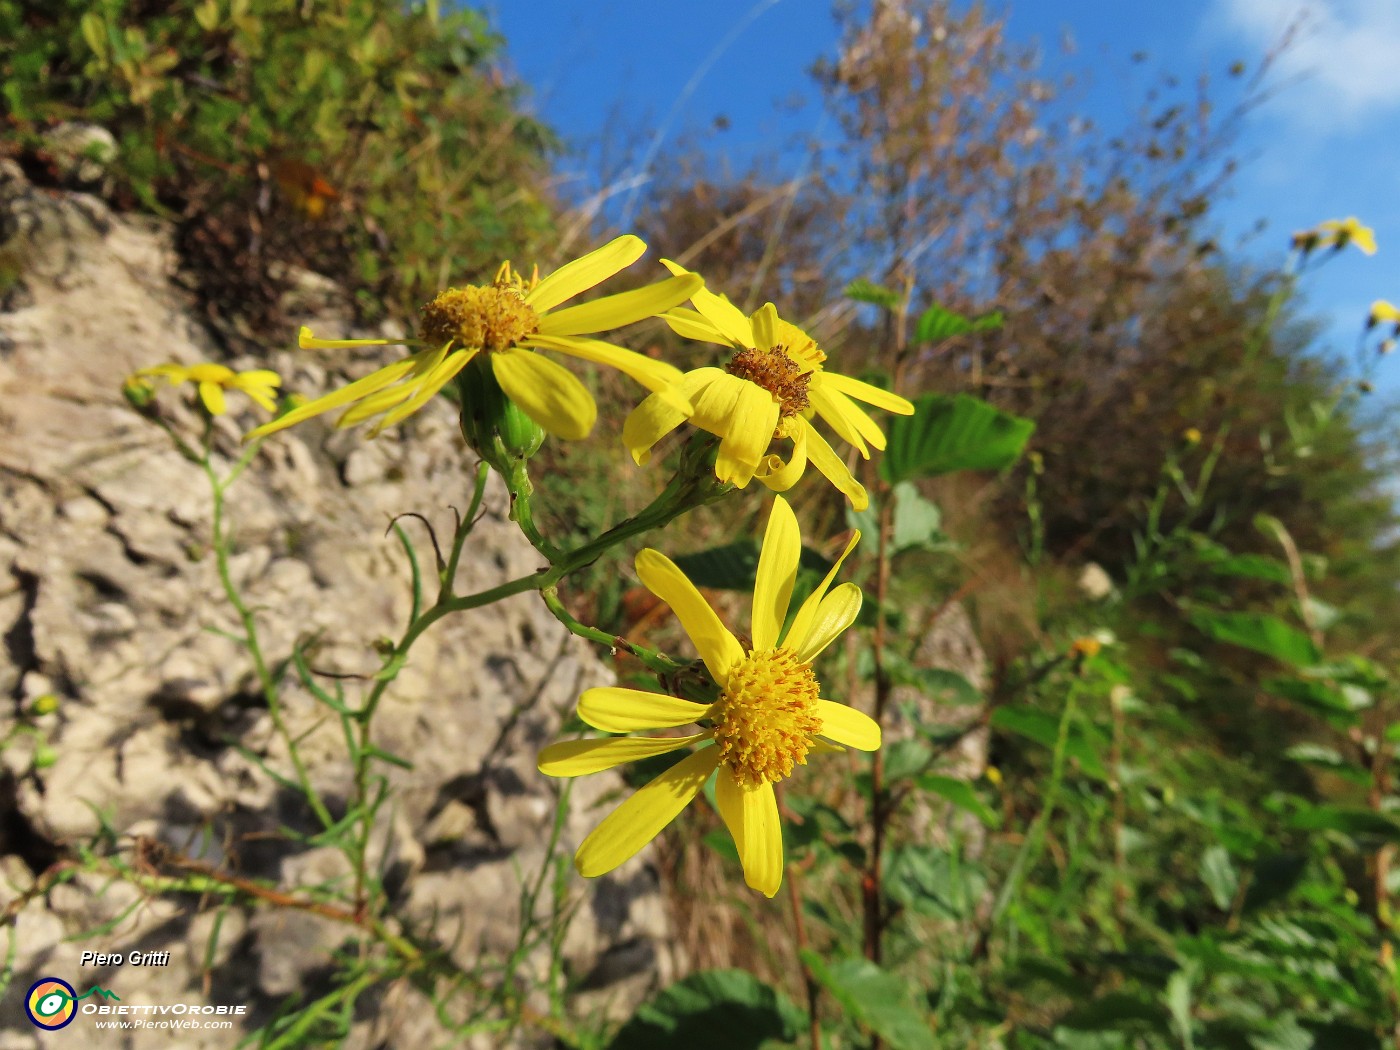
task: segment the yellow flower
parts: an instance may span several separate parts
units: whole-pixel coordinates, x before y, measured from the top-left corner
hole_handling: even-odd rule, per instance
[[[672,366],[584,335],[617,328],[653,316],[679,303],[703,285],[700,277],[674,277],[648,286],[562,309],[557,307],[637,261],[647,248],[639,238],[629,235],[618,238],[540,280],[536,274],[527,281],[504,262],[492,284],[447,289],[423,307],[419,339],[320,340],[303,326],[298,342],[302,350],[397,344],[423,348],[341,389],[310,402],[249,433],[248,439],[274,432],[330,410],[349,405],[336,424],[345,428],[378,416],[372,436],[419,410],[479,353],[489,352],[493,374],[508,397],[546,431],[562,438],[579,439],[590,433],[598,411],[590,393],[569,370],[533,350],[550,350],[619,369],[650,390],[666,389],[681,373]]]
[[[1187,427],[1183,432],[1182,437],[1187,444],[1192,446],[1199,445],[1203,438],[1202,432],[1197,427]]]
[[[1342,220],[1326,220],[1311,230],[1295,232],[1292,239],[1293,246],[1306,253],[1320,247],[1332,247],[1339,250],[1349,244],[1353,244],[1366,255],[1376,254],[1377,246],[1373,229],[1363,225],[1354,216]]]
[[[148,377],[165,378],[172,386],[190,382],[197,384],[201,400],[211,415],[223,415],[227,409],[224,391],[229,390],[239,391],[268,411],[276,411],[276,390],[281,384],[281,377],[272,370],[258,369],[237,373],[222,364],[207,363],[190,366],[166,364],[140,370],[126,382],[134,390],[139,389],[140,381]]]
[[[897,414],[913,414],[913,405],[905,399],[867,383],[825,369],[826,355],[806,332],[780,317],[771,302],[747,317],[724,296],[700,288],[690,298],[696,310],[673,309],[662,316],[679,335],[730,347],[736,352],[724,368],[704,367],[685,373],[674,390],[695,406],[689,422],[721,438],[715,476],[743,489],[754,476],[774,491],[787,491],[803,473],[808,460],[861,511],[868,506],[868,496],[829,444],[809,422],[815,414],[868,459],[870,446],[884,450],[885,435],[854,399]],[[688,418],[663,394],[653,394],[628,416],[622,436],[638,465],[647,463],[656,442]],[[788,438],[794,442],[789,461],[767,452],[772,441]],[[689,272],[665,259],[663,263],[678,277]]]
[[[1384,300],[1377,300],[1371,305],[1366,324],[1367,330],[1379,324],[1390,323],[1400,329],[1400,309],[1389,302]]]
[[[670,696],[623,688],[591,688],[580,697],[577,714],[592,727],[613,733],[680,727],[705,720],[709,727],[685,736],[628,736],[561,742],[543,749],[538,768],[547,775],[566,777],[585,775],[698,744],[699,748],[623,802],[580,844],[574,863],[585,878],[606,874],[633,856],[679,814],[716,770],[716,802],[737,847],[748,885],[772,898],[780,886],[783,866],[782,834],[773,784],[785,778],[813,752],[840,750],[825,739],[870,752],[881,745],[879,724],[858,710],[822,698],[811,664],[818,654],[855,620],[862,602],[859,587],[846,582],[827,593],[838,568],[860,537],[857,533],[828,575],[800,607],[785,637],[783,631],[802,548],[796,518],[784,499],[776,497],[757,565],[752,618],[753,646],[747,653],[679,568],[657,550],[642,550],[635,563],[644,586],[672,608],[722,692],[716,703],[706,705]]]

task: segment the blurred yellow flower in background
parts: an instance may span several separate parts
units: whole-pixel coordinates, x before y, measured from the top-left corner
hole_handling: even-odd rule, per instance
[[[863,600],[859,587],[846,582],[827,593],[840,566],[859,538],[857,532],[824,580],[801,605],[788,631],[783,633],[802,549],[797,519],[784,499],[776,497],[756,570],[752,612],[753,646],[747,653],[690,581],[672,561],[653,549],[642,550],[635,561],[638,574],[646,588],[671,607],[722,692],[711,705],[640,690],[610,687],[590,689],[579,698],[578,717],[596,729],[614,733],[673,728],[707,721],[709,727],[685,736],[625,736],[554,743],[540,752],[539,769],[547,775],[566,777],[586,775],[697,744],[702,746],[621,803],[580,845],[574,861],[586,878],[608,873],[632,857],[674,819],[717,770],[715,789],[717,807],[736,845],[748,885],[772,898],[781,885],[783,866],[782,835],[774,784],[788,777],[812,752],[840,750],[827,741],[869,751],[879,748],[882,734],[876,721],[850,707],[824,699],[810,663],[855,620]]]
[[[1327,220],[1310,230],[1296,232],[1292,239],[1293,247],[1306,253],[1318,248],[1329,247],[1339,250],[1350,244],[1354,245],[1366,255],[1376,254],[1377,246],[1373,229],[1363,225],[1354,216],[1341,220]]]
[[[1366,326],[1369,330],[1379,324],[1390,323],[1400,329],[1400,309],[1389,302],[1384,300],[1376,300],[1372,305],[1368,314]]]
[[[666,390],[681,374],[672,366],[586,335],[618,328],[658,314],[685,300],[704,284],[699,276],[673,277],[650,285],[559,310],[560,305],[606,280],[639,259],[647,247],[637,236],[621,236],[542,279],[533,274],[528,280],[504,262],[492,284],[447,289],[423,307],[418,339],[318,339],[305,327],[298,334],[301,349],[326,349],[381,345],[403,345],[424,348],[341,389],[310,402],[251,432],[247,438],[262,436],[347,405],[336,424],[345,428],[379,416],[370,435],[400,422],[424,406],[479,353],[489,353],[493,374],[508,397],[544,430],[561,438],[581,439],[591,431],[597,416],[596,402],[581,381],[562,366],[533,350],[549,350],[618,369],[650,390]],[[671,402],[682,408],[690,407],[672,393]]]
[[[140,370],[126,382],[128,386],[136,387],[141,379],[164,378],[174,387],[187,382],[197,383],[199,397],[211,416],[223,415],[227,410],[225,391],[231,390],[240,392],[268,411],[276,411],[276,392],[281,383],[281,378],[275,371],[258,369],[236,373],[222,364],[207,363],[190,366],[165,364]]]

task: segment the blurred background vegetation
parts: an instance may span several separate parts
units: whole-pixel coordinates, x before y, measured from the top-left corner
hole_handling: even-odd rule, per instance
[[[1054,106],[1060,90],[982,7],[922,2],[843,8],[842,52],[813,69],[842,140],[813,153],[797,178],[717,169],[699,145],[677,146],[642,192],[634,231],[749,310],[768,300],[813,332],[844,371],[892,384],[905,395],[967,393],[1036,424],[1026,455],[1003,471],[956,471],[897,491],[866,471],[877,505],[902,500],[922,513],[882,607],[904,678],[837,653],[837,677],[857,693],[910,685],[947,705],[946,718],[920,725],[885,758],[884,782],[836,766],[788,791],[790,858],[809,955],[799,960],[787,912],[735,890],[737,866],[713,846],[714,814],[690,812],[666,839],[667,875],[696,966],[747,968],[799,1003],[824,988],[827,1021],[894,1047],[1214,1047],[1292,1050],[1394,1046],[1400,1029],[1391,904],[1400,882],[1389,855],[1400,834],[1390,762],[1400,733],[1394,688],[1400,549],[1392,491],[1397,443],[1393,408],[1359,394],[1354,366],[1320,356],[1291,271],[1250,269],[1215,243],[1211,209],[1235,171],[1231,137],[1269,71],[1236,69],[1243,100],[1217,110],[1210,85],[1157,84],[1124,134],[1088,130]],[[470,8],[233,0],[0,1],[1,149],[41,185],[65,186],[50,135],[64,121],[109,128],[118,152],[95,190],[116,207],[171,219],[189,282],[229,347],[295,329],[278,305],[303,269],[330,276],[352,291],[364,321],[413,323],[414,307],[443,286],[489,275],[503,257],[548,265],[612,234],[607,209],[551,190],[555,143],[496,69],[503,43]],[[589,535],[647,500],[655,478],[624,463],[615,439],[635,393],[613,376],[594,376],[602,441],[544,450],[536,472],[554,533]],[[980,691],[922,673],[919,643],[955,600],[990,658]],[[601,570],[567,595],[579,617],[608,629],[677,644],[624,578]],[[851,870],[883,879],[883,970],[861,970],[861,889]],[[835,494],[806,482],[794,494],[809,537],[833,536],[849,524]],[[706,551],[742,532],[730,517],[695,515],[667,549]],[[952,790],[939,772],[961,741],[984,731],[991,741],[966,790]],[[634,346],[690,363],[675,338],[659,327],[637,331]],[[883,866],[871,867],[870,806],[890,833]],[[867,543],[863,571],[872,607],[878,558]],[[1099,590],[1076,583],[1091,562],[1108,576]],[[934,831],[917,811],[920,797],[941,806]],[[615,1045],[649,1045],[637,1020]]]

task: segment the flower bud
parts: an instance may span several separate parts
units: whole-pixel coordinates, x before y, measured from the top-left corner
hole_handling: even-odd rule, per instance
[[[47,715],[57,711],[60,703],[59,698],[52,693],[45,693],[35,698],[30,705],[30,712],[37,716]]]
[[[496,379],[487,354],[479,354],[457,375],[456,384],[460,399],[460,425],[463,436],[470,447],[498,472],[506,475],[516,465],[531,458],[541,448],[545,432],[507,396]]]

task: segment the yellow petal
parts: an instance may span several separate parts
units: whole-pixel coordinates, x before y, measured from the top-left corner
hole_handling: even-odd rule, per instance
[[[819,585],[806,599],[796,615],[787,635],[790,649],[795,647],[806,640],[811,632],[820,605],[842,564],[855,547],[860,538],[860,533],[857,529],[853,534],[842,554]]]
[[[641,730],[676,727],[691,724],[708,715],[709,706],[663,694],[619,687],[598,687],[584,691],[578,703],[578,716],[588,724],[605,732],[626,733]]]
[[[716,477],[723,482],[730,482],[743,489],[752,478],[763,460],[765,452],[772,441],[780,410],[769,392],[753,384],[746,384],[740,390],[731,422],[723,434],[715,466]]]
[[[712,737],[710,732],[683,737],[620,737],[559,742],[545,747],[539,755],[538,770],[546,775],[560,777],[574,777],[603,771],[622,764],[662,755]]]
[[[165,378],[172,385],[178,385],[186,381],[189,377],[189,370],[184,366],[173,364],[163,364],[138,370],[134,375],[141,376],[151,376]]]
[[[781,496],[775,497],[760,551],[753,594],[752,625],[754,650],[763,651],[775,648],[778,644],[780,631],[787,613],[797,572],[801,549],[800,531],[795,515],[785,500]]]
[[[737,641],[684,573],[666,556],[652,549],[644,549],[636,556],[636,571],[643,584],[655,595],[669,605],[699,653],[715,681],[722,686],[726,683],[730,669],[744,659],[744,652]]]
[[[861,431],[843,408],[847,406],[854,410],[854,405],[840,393],[813,382],[808,391],[810,405],[817,415],[829,424],[840,438],[856,448],[864,459],[869,459],[869,450]],[[883,449],[885,445],[884,437],[875,427],[879,440],[877,447]]]
[[[783,870],[783,854],[781,824],[774,791],[771,784],[762,782],[755,786],[740,784],[727,766],[721,766],[716,777],[716,803],[722,817],[737,847],[747,885],[771,898],[776,894],[781,885]]]
[[[881,745],[881,728],[872,718],[849,706],[822,699],[818,703],[818,714],[824,724],[819,734],[844,745],[864,751],[876,751]]]
[[[661,391],[646,398],[629,414],[624,423],[622,435],[623,443],[639,466],[647,464],[651,457],[651,450],[658,441],[686,420],[688,413],[679,406],[677,399]],[[678,395],[681,401],[684,395]]]
[[[703,285],[703,280],[697,275],[670,278],[645,287],[612,295],[544,315],[540,320],[539,334],[556,336],[579,335],[611,330],[660,314],[682,302]]]
[[[717,343],[731,346],[730,340],[718,329],[697,312],[683,307],[679,307],[665,312],[661,316],[672,330],[684,338],[705,342]]]
[[[623,429],[623,441],[638,465],[644,465],[649,462],[654,444],[693,414],[695,402],[711,384],[733,378],[719,368],[705,367],[684,374],[679,383],[646,399],[628,416]],[[681,408],[682,404],[690,406],[690,412]]]
[[[751,319],[751,324],[755,346],[759,348],[770,349],[778,345],[775,332],[778,318],[776,307],[770,302],[755,311]]]
[[[755,475],[769,489],[776,492],[784,492],[791,488],[801,477],[807,464],[806,437],[811,428],[807,426],[795,427],[793,451],[786,464],[779,455],[769,454]]]
[[[684,759],[639,790],[609,815],[581,844],[575,856],[575,866],[583,877],[595,877],[613,870],[632,857],[670,823],[695,796],[719,763],[718,747],[707,747]]]
[[[276,388],[281,386],[282,381],[280,375],[275,371],[264,369],[255,369],[238,373],[233,379],[230,385],[237,388],[244,389],[251,386]]]
[[[526,303],[538,312],[547,311],[572,297],[601,283],[639,259],[646,251],[646,244],[634,235],[624,235],[576,260],[562,266],[541,281],[526,297]]]
[[[513,348],[490,356],[493,372],[502,389],[515,404],[548,433],[569,440],[578,440],[587,436],[596,421],[597,408],[592,396],[579,380],[563,366],[536,353]]]
[[[809,461],[840,491],[846,496],[855,510],[860,511],[867,509],[870,500],[864,488],[854,477],[844,463],[835,453],[819,432],[803,421],[806,426],[808,442],[807,448]]]
[[[223,415],[226,410],[226,402],[222,387],[217,382],[210,380],[199,381],[199,395],[209,413],[215,416]]]
[[[915,410],[913,404],[904,398],[868,383],[835,372],[824,372],[822,382],[847,395],[889,412],[901,415],[912,415]]]
[[[234,377],[234,372],[226,366],[218,364],[205,363],[192,366],[187,369],[187,379],[199,383],[211,382],[225,387]]]
[[[262,387],[243,387],[242,392],[251,399],[268,411],[276,411],[276,401],[270,389]]]
[[[725,297],[702,288],[689,297],[697,311],[727,339],[736,346],[753,348],[756,344],[749,319]],[[676,275],[690,274],[688,270],[663,258],[661,263]]]
[[[551,350],[616,369],[624,373],[650,391],[658,392],[682,380],[684,372],[672,365],[600,340],[575,336],[563,337],[536,335],[524,340],[521,345]],[[682,398],[682,402],[689,411],[689,401]]]
[[[251,440],[292,426],[304,420],[358,400],[387,387],[414,369],[423,356],[437,351],[420,351],[419,353],[380,369],[336,391],[298,407],[279,418],[250,431],[243,440]]]
[[[414,397],[421,385],[447,358],[449,344],[436,349],[426,350],[414,356],[414,368],[402,383],[368,394],[341,415],[336,424],[340,428],[353,426],[374,416],[388,411]]]
[[[824,598],[817,607],[805,636],[791,635],[789,648],[794,648],[791,643],[796,641],[795,654],[800,661],[810,662],[856,620],[862,603],[862,592],[856,584],[847,582],[840,585]]]
[[[299,349],[334,349],[381,345],[388,345],[415,344],[417,340],[361,339],[326,340],[315,337],[309,327],[303,326],[299,329],[298,338]]]
[[[370,436],[375,436],[386,428],[397,424],[421,408],[464,368],[479,351],[474,348],[455,351],[415,384],[416,393],[407,401],[387,414],[370,431]]]

